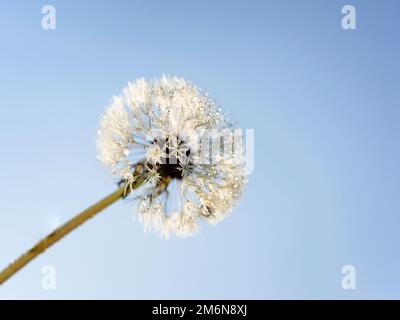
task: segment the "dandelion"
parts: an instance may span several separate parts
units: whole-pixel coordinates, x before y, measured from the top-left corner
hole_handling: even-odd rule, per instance
[[[233,143],[234,137],[231,131],[233,127],[227,116],[208,95],[182,78],[164,76],[159,79],[151,81],[140,79],[133,83],[129,83],[120,96],[114,97],[102,116],[98,133],[98,159],[110,168],[119,185],[119,189],[69,221],[40,241],[30,250],[10,265],[0,273],[0,284],[6,280],[35,257],[75,228],[118,199],[129,198],[137,202],[136,213],[145,230],[155,232],[166,238],[173,234],[184,237],[195,235],[203,221],[213,224],[223,219],[231,210],[243,191],[246,180],[244,172],[244,162],[240,156],[242,151],[239,144]],[[221,136],[221,132],[228,133]]]
[[[225,158],[217,155],[212,163],[202,163],[202,157],[198,157],[199,138],[211,130],[222,130],[232,127],[226,116],[207,95],[200,92],[197,88],[181,78],[165,76],[158,80],[148,82],[143,79],[128,84],[122,95],[114,99],[102,118],[98,139],[99,160],[111,167],[114,174],[120,178],[122,183],[143,178],[145,182],[141,188],[130,192],[130,196],[139,202],[137,213],[146,230],[153,230],[167,237],[171,233],[181,236],[189,236],[198,231],[201,220],[214,223],[222,219],[240,196],[245,180],[242,165],[224,162]]]

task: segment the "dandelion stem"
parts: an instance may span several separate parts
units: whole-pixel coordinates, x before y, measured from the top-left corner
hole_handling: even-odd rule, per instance
[[[0,285],[2,284],[32,260],[52,245],[76,228],[119,199],[126,196],[131,191],[139,186],[143,182],[141,178],[139,181],[129,185],[129,189],[125,183],[117,190],[82,212],[77,215],[45,237],[38,242],[29,250],[22,255],[16,260],[7,266],[0,274]]]

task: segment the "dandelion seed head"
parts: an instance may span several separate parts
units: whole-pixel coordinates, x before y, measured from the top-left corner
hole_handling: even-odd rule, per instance
[[[141,79],[127,85],[120,96],[114,97],[102,117],[98,134],[98,158],[112,169],[112,173],[129,188],[140,178],[145,182],[138,188],[133,188],[128,196],[138,200],[137,216],[144,226],[145,231],[155,232],[166,238],[172,233],[184,237],[191,236],[199,230],[202,220],[214,224],[223,219],[231,210],[243,191],[246,180],[242,162],[231,161],[231,151],[229,146],[223,148],[224,154],[210,155],[210,149],[199,137],[203,137],[205,133],[231,129],[232,125],[227,116],[208,95],[182,78],[166,76],[162,76],[159,80],[148,81]],[[211,136],[206,139],[216,142],[220,137],[215,138]],[[228,133],[226,142],[230,142],[232,135]],[[222,147],[217,143],[218,151]]]

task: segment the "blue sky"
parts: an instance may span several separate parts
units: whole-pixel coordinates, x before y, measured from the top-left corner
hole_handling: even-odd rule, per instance
[[[17,1],[0,3],[0,130],[0,195],[0,266],[4,266],[52,229],[57,221],[63,222],[113,190],[115,185],[108,171],[96,161],[95,137],[100,115],[113,95],[118,94],[126,83],[139,77],[153,78],[165,74],[182,76],[210,92],[242,128],[255,129],[255,167],[242,200],[230,216],[215,227],[206,227],[195,238],[160,240],[157,235],[144,234],[140,222],[131,220],[134,207],[131,203],[118,203],[105,211],[46,252],[0,288],[0,298],[146,298],[186,298],[323,299],[400,298],[399,215],[399,125],[400,78],[399,3],[395,1],[185,1]],[[41,9],[47,3],[56,7],[57,29],[50,32],[41,28]],[[341,7],[350,3],[356,8],[357,30],[344,30],[341,26]],[[343,290],[341,268],[349,263],[356,268],[357,290]],[[56,290],[43,290],[41,269],[45,264],[56,267]]]

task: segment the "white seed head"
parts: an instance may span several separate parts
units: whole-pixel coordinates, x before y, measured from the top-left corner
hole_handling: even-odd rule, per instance
[[[223,219],[232,208],[241,194],[246,181],[243,161],[236,161],[243,150],[232,150],[231,145],[233,134],[223,135],[225,142],[221,156],[221,137],[218,133],[229,131],[233,128],[226,116],[209,96],[182,78],[165,76],[157,80],[151,81],[140,79],[124,88],[122,95],[113,98],[110,105],[102,116],[98,133],[98,158],[105,164],[111,167],[114,175],[129,188],[138,180],[144,181],[139,188],[132,188],[129,196],[139,201],[137,213],[144,226],[145,230],[158,232],[164,237],[168,237],[171,232],[179,236],[191,236],[198,231],[202,220],[215,223]]]

